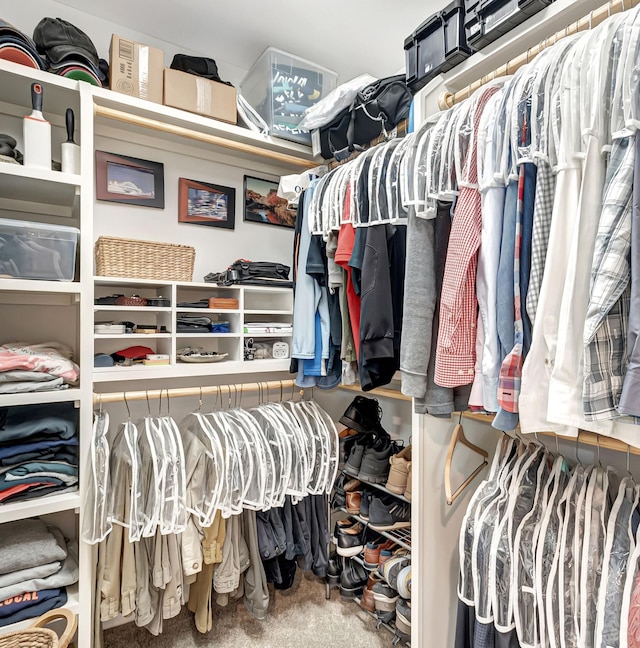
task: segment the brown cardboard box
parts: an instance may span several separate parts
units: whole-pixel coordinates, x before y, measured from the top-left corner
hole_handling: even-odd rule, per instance
[[[164,72],[164,104],[170,106],[199,114],[233,124],[237,124],[236,91],[234,87],[173,69],[167,68]]]
[[[110,52],[110,89],[131,96],[152,101],[161,104],[163,97],[163,82],[164,54],[162,50],[120,37],[114,34],[111,41]]]

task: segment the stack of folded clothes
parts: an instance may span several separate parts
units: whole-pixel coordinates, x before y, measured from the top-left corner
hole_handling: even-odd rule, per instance
[[[52,609],[65,605],[67,601],[67,587],[78,582],[78,563],[77,548],[65,539],[58,527],[46,525],[42,520],[36,518],[12,522],[3,524],[0,539],[0,628],[23,620],[37,617]]]
[[[0,408],[0,503],[14,502],[77,489],[78,485],[78,412],[72,403],[61,403]]]
[[[33,68],[45,70],[47,65],[38,53],[36,45],[31,38],[6,21],[0,19],[0,59],[6,60]]]
[[[71,359],[72,351],[64,345],[53,342],[38,344],[32,344],[17,342],[0,345],[0,393],[17,393],[63,389],[78,382],[79,374],[79,368]]]
[[[100,67],[100,63],[97,51],[93,43],[87,34],[72,24],[59,18],[46,17],[39,22],[34,31],[34,39],[38,52],[46,58],[47,68],[50,72],[72,79],[87,81],[93,85],[102,86],[106,78]]]

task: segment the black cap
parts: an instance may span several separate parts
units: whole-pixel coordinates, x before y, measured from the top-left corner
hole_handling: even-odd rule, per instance
[[[51,64],[55,65],[66,59],[75,59],[79,57],[86,60],[97,69],[99,62],[97,51],[91,39],[81,30],[63,19],[46,17],[39,22],[34,31],[33,37],[39,52],[46,55]]]
[[[221,82],[216,61],[210,58],[191,56],[183,54],[176,54],[174,57],[170,66],[173,69],[216,81]]]

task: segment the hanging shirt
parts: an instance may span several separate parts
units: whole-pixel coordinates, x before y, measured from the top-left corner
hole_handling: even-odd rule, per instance
[[[473,382],[475,359],[477,304],[475,288],[477,256],[481,235],[481,199],[477,184],[477,140],[471,140],[468,153],[468,174],[461,186],[455,210],[445,270],[440,310],[440,323],[435,371],[435,382],[444,387],[455,387]],[[472,123],[474,131],[478,130],[483,111],[488,100],[499,89],[495,86],[480,89],[474,108]]]

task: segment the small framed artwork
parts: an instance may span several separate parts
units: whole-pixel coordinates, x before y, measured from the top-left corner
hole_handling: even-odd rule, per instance
[[[164,209],[164,164],[96,150],[96,198],[99,200]]]
[[[179,222],[184,223],[231,229],[235,228],[235,189],[203,182],[179,178]]]
[[[295,228],[296,216],[296,210],[289,208],[287,200],[277,196],[278,182],[248,176],[244,176],[244,195],[245,199],[244,212],[244,220],[249,221],[291,228]]]

